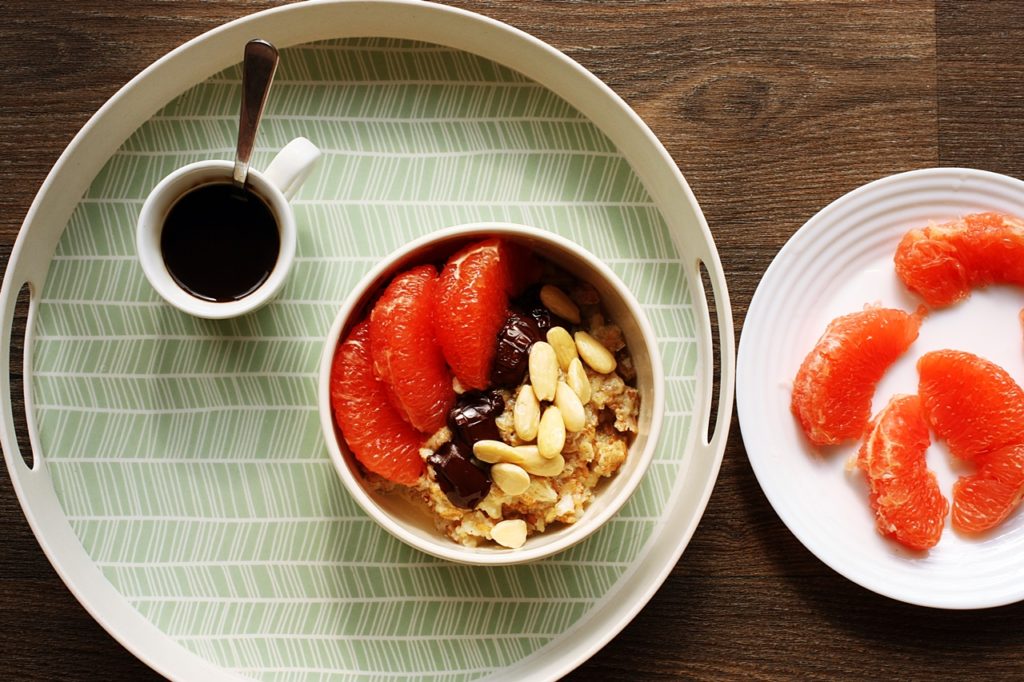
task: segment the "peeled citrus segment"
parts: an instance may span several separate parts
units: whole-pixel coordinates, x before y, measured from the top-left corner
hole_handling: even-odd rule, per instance
[[[966,533],[976,533],[988,530],[1000,524],[1016,509],[1024,495],[1024,443],[1007,447],[980,458],[978,471],[971,475],[962,477],[954,484],[952,521],[955,528]]]
[[[439,277],[434,310],[434,326],[436,337],[447,363],[461,384],[467,388],[484,389],[488,386],[497,344],[497,336],[506,318],[509,296],[520,292],[539,275],[539,264],[526,248],[495,238],[470,244],[456,253],[448,260]]]
[[[349,448],[358,461],[368,470],[396,483],[413,486],[424,472],[425,466],[419,454],[422,437],[412,426],[406,423],[389,401],[384,383],[375,377],[369,345],[369,321],[365,320],[356,326],[345,341],[338,346],[333,359],[330,381],[330,395],[335,419]]]
[[[990,212],[969,215],[944,224],[912,229],[901,240],[894,258],[897,275],[909,289],[919,294],[931,306],[939,307],[952,304],[968,296],[972,288],[983,287],[993,283],[1024,284],[1024,221],[1015,217]]]
[[[876,385],[890,365],[901,356],[917,337],[923,313],[909,314],[901,310],[876,307],[869,307],[862,311],[837,318],[830,323],[825,332],[803,362],[794,381],[791,409],[809,440],[816,445],[838,444],[860,438],[870,418],[871,403]]]
[[[894,397],[872,422],[857,458],[857,465],[865,473],[870,489],[870,503],[876,514],[876,525],[880,533],[916,550],[929,549],[939,542],[949,505],[939,490],[935,476],[927,467],[925,455],[930,443],[928,427],[923,417],[919,397],[902,395]]]
[[[919,374],[919,393],[926,418],[939,438],[945,440],[954,456],[971,461],[1007,446],[1024,442],[1024,393],[1009,374],[996,364],[967,352],[948,350],[928,352],[918,360],[917,366]]]
[[[455,399],[451,376],[434,334],[433,307],[438,275],[432,265],[421,265],[413,268],[394,277],[375,304],[370,315],[370,347],[376,375],[388,386],[394,404],[409,423],[422,433],[433,433],[444,425],[447,413]]]

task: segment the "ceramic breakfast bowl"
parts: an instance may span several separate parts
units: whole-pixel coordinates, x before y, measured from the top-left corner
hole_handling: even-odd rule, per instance
[[[513,565],[543,559],[572,546],[594,533],[620,509],[640,483],[652,459],[664,412],[664,379],[655,334],[634,296],[608,267],[583,248],[555,234],[531,227],[496,223],[479,223],[444,229],[417,240],[396,251],[366,275],[343,303],[326,339],[320,365],[318,392],[320,422],[331,458],[346,489],[370,517],[398,539],[430,555],[460,563],[484,565]],[[330,402],[330,380],[332,361],[336,347],[358,321],[364,318],[377,295],[393,275],[416,264],[441,260],[469,241],[495,236],[524,245],[598,291],[603,308],[622,331],[637,373],[636,386],[641,398],[637,432],[622,468],[598,484],[591,503],[576,524],[553,524],[544,532],[529,537],[523,546],[512,550],[490,543],[471,548],[454,542],[437,529],[427,511],[401,495],[379,493],[367,481],[337,427]]]

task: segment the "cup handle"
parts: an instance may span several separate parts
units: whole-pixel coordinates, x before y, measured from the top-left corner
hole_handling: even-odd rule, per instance
[[[280,190],[287,200],[291,200],[294,195],[315,168],[321,157],[322,153],[312,142],[303,137],[297,137],[290,142],[277,154],[263,173],[264,177],[273,185]]]

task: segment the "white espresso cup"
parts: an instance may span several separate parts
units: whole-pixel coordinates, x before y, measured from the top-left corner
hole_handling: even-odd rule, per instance
[[[207,185],[232,183],[233,162],[224,160],[202,161],[178,169],[162,180],[147,197],[140,214],[137,227],[137,252],[146,277],[162,298],[179,310],[201,318],[220,319],[236,317],[253,311],[264,305],[279,292],[293,263],[296,243],[296,223],[290,200],[317,165],[321,151],[307,139],[300,136],[287,144],[275,157],[265,171],[249,170],[246,188],[262,199],[272,214],[278,231],[279,247],[277,258],[267,277],[257,288],[237,299],[226,301],[207,300],[192,294],[178,283],[168,269],[161,246],[164,225],[172,209],[180,199],[194,190]]]

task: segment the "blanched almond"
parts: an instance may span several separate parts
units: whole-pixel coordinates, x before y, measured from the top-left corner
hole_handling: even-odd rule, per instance
[[[540,292],[540,298],[543,305],[554,314],[574,324],[579,324],[581,319],[579,309],[573,301],[562,290],[555,286],[551,285],[544,285]]]
[[[512,447],[501,441],[489,440],[482,440],[476,442],[473,446],[474,455],[482,461],[493,464],[502,463],[508,463],[518,465],[531,474],[539,476],[553,476],[561,473],[564,467],[564,459],[560,455],[550,458],[541,457],[537,445],[529,445]]]
[[[537,436],[540,417],[540,405],[530,384],[526,384],[519,390],[513,409],[513,422],[516,435],[525,442],[533,441]]]
[[[559,366],[563,371],[567,371],[568,367],[572,360],[578,357],[576,346],[574,340],[567,330],[562,327],[553,327],[546,334],[547,342],[551,345],[555,352]]]
[[[537,451],[536,446],[520,446],[533,448],[534,456],[528,459],[524,458],[522,466],[532,475],[549,477],[560,475],[565,466],[565,462],[564,457],[560,454],[550,458],[543,458]]]
[[[541,341],[534,344],[531,348],[528,363],[530,380],[536,398],[541,401],[548,400],[553,400],[559,375],[557,357],[553,348],[548,343]]]
[[[502,462],[495,464],[491,467],[491,477],[495,484],[506,494],[512,496],[516,496],[521,494],[529,488],[531,480],[529,475],[526,470],[515,464]]]
[[[589,379],[580,359],[576,358],[571,362],[567,371],[567,383],[577,395],[583,405],[589,403],[592,390]]]
[[[541,457],[552,458],[559,454],[564,446],[566,430],[562,414],[557,406],[552,405],[546,408],[540,420],[537,439],[537,447]]]
[[[473,444],[473,454],[482,461],[488,463],[508,462],[517,463],[520,458],[515,449],[502,441],[494,440],[480,440]]]
[[[578,396],[565,382],[559,381],[556,389],[555,406],[559,409],[566,431],[577,432],[584,428],[586,421],[586,417],[583,405]]]
[[[615,370],[617,365],[614,355],[604,346],[591,335],[583,331],[577,331],[574,336],[579,355],[592,369],[601,374],[607,374]]]
[[[495,524],[491,531],[491,538],[499,545],[512,549],[516,549],[520,547],[525,543],[527,535],[527,527],[525,522],[521,519],[508,519]]]

